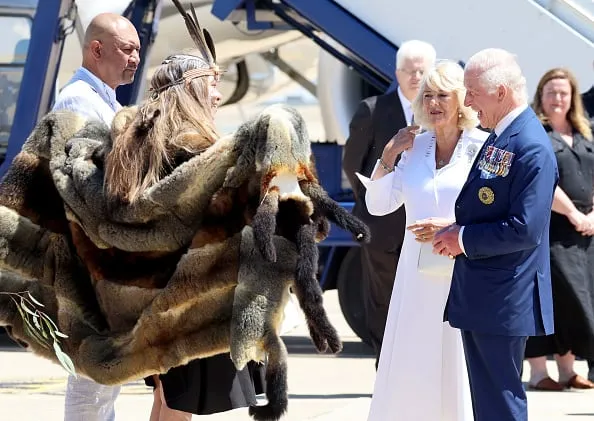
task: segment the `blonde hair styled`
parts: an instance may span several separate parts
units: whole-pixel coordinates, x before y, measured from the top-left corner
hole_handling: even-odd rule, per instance
[[[431,131],[433,127],[423,108],[423,97],[426,90],[437,92],[452,93],[456,95],[459,111],[458,127],[463,130],[476,127],[479,123],[477,113],[469,107],[464,106],[464,99],[466,94],[466,90],[464,86],[464,71],[459,64],[449,60],[440,60],[435,66],[427,71],[422,80],[421,85],[417,94],[411,105],[414,115],[415,123]]]

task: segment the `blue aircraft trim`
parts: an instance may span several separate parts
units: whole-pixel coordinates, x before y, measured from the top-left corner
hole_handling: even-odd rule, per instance
[[[296,29],[300,31],[346,65],[356,71],[368,82],[381,91],[385,91],[393,82],[395,67],[394,59],[397,48],[377,32],[332,0],[282,0],[278,2],[270,0],[215,0],[211,12],[220,19],[227,19],[234,9],[243,9],[246,13],[246,21],[249,29]],[[266,22],[256,19],[255,10],[264,8],[271,10],[290,26],[281,26],[276,22]],[[319,36],[318,31],[327,34],[351,53],[349,54],[339,51]]]
[[[15,156],[19,153],[24,142],[36,125],[41,107],[47,108],[50,104],[40,104],[40,99],[43,95],[47,73],[56,69],[48,69],[54,44],[46,40],[56,40],[59,28],[57,24],[63,0],[45,0],[39,1],[32,24],[30,40],[25,67],[16,106],[16,110],[7,147],[6,157],[0,168],[0,176],[4,175]]]
[[[293,10],[317,28],[332,38],[356,56],[367,66],[371,67],[380,78],[384,80],[383,86],[378,88],[386,89],[394,78],[395,66],[395,55],[398,48],[369,26],[332,0],[281,0],[282,4]],[[267,2],[274,7],[274,2]]]
[[[240,8],[240,6],[245,2],[242,0],[215,0],[213,4],[211,11],[212,14],[221,20],[226,20],[233,11]]]
[[[326,285],[328,281],[328,277],[330,272],[331,264],[334,258],[336,250],[336,247],[332,246],[330,246],[327,257],[326,257],[322,272],[319,281],[320,287],[324,290]]]
[[[135,27],[139,35],[141,47],[140,54],[140,62],[136,72],[134,81],[130,84],[118,87],[116,91],[116,96],[119,103],[125,106],[135,104],[139,98],[141,85],[145,76],[145,66],[155,37],[156,27],[153,22],[159,19],[159,10],[158,3],[164,0],[134,0],[128,6],[122,15],[129,19]],[[145,22],[145,16],[148,9],[153,11],[153,20]]]
[[[247,25],[247,30],[262,30],[273,29],[273,24],[270,22],[264,22],[256,20],[256,6],[253,1],[248,1],[245,5],[246,9]]]

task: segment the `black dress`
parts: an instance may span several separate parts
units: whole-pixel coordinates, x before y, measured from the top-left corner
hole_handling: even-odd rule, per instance
[[[264,365],[253,362],[249,362],[243,370],[237,371],[228,353],[202,359],[196,359],[183,366],[174,367],[166,373],[159,376],[161,382],[166,403],[169,408],[200,415],[207,415],[226,411],[256,404],[256,394],[265,393]],[[173,165],[165,170],[167,174],[175,168],[190,159],[194,155],[184,150],[179,150],[174,155]],[[147,377],[144,382],[148,386],[155,387],[152,377]]]
[[[168,407],[174,409],[199,415],[207,415],[226,411],[256,404],[256,394],[264,393],[263,374],[263,365],[250,362],[242,371],[236,371],[228,353],[202,359],[193,360],[186,365],[173,368],[166,373],[159,376],[162,384],[164,396]],[[147,385],[155,387],[151,376],[144,380]]]
[[[525,356],[529,358],[557,353],[562,355],[569,351],[580,357],[594,358],[594,242],[593,237],[584,236],[577,232],[567,217],[552,211],[550,229],[550,243],[551,269],[555,331],[553,335],[528,338]],[[559,170],[559,186],[570,198],[578,210],[585,214],[592,210],[594,190],[594,145],[577,132],[573,133],[573,147],[569,146],[558,133],[545,126],[551,140],[556,157]]]

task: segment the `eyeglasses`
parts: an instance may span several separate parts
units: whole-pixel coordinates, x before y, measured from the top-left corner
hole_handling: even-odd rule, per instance
[[[417,75],[417,73],[419,77],[422,77],[424,74],[424,70],[418,69],[409,69],[399,68],[398,71],[400,71],[406,74],[407,76],[412,77]]]

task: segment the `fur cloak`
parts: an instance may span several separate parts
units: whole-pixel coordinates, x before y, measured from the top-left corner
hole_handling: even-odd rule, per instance
[[[316,279],[317,257],[316,242],[328,235],[328,218],[352,232],[359,241],[369,240],[368,229],[329,198],[317,181],[305,124],[299,113],[287,107],[272,106],[237,131],[172,170],[131,205],[108,203],[104,193],[103,161],[116,135],[140,136],[134,107],[124,109],[115,117],[112,128],[65,111],[49,113],[34,130],[0,184],[0,320],[15,340],[30,347],[35,353],[56,362],[63,361],[60,351],[69,356],[77,372],[103,384],[117,384],[170,370],[193,359],[228,352],[239,370],[250,360],[260,361],[267,357],[268,405],[250,410],[256,419],[278,419],[287,407],[286,350],[278,332],[289,287],[293,288],[303,308],[314,344],[321,351],[339,352],[341,343],[322,306],[322,294]],[[43,322],[40,312],[48,316],[56,325]]]

